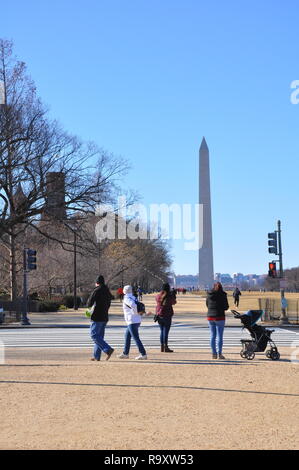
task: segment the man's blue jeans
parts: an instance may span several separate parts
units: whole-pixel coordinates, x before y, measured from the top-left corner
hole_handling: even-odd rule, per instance
[[[211,333],[210,343],[212,351],[213,354],[217,354],[217,350],[218,349],[218,354],[222,354],[223,340],[224,327],[225,325],[225,320],[220,320],[218,321],[214,320],[210,321],[209,319],[210,334]],[[217,348],[216,350],[216,339],[217,341]]]
[[[160,343],[168,345],[168,339],[169,333],[171,326],[172,321],[171,317],[169,318],[164,318],[160,317],[162,318],[158,318],[158,321],[160,329]]]
[[[131,343],[132,336],[134,340],[141,355],[146,355],[146,352],[142,343],[139,337],[139,332],[138,332],[140,325],[140,323],[134,323],[136,324],[131,324],[127,326],[126,332],[125,335],[125,339],[124,354],[127,355],[129,354]]]
[[[99,322],[91,321],[90,330],[90,336],[94,343],[94,357],[96,360],[100,360],[102,350],[106,353],[108,353],[109,352],[111,348],[108,343],[107,344],[104,340],[105,328],[107,323],[105,322]]]

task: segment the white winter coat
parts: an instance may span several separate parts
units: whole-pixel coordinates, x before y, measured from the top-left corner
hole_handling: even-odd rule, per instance
[[[130,293],[124,295],[123,304],[124,317],[126,322],[129,326],[129,324],[141,323],[141,315],[138,314],[137,309],[136,300],[134,296]]]

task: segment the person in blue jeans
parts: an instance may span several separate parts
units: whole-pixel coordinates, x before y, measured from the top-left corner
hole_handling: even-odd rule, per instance
[[[113,352],[113,348],[104,340],[105,330],[107,322],[91,321],[90,328],[90,336],[94,343],[94,351],[93,358],[90,360],[100,361],[101,357],[101,353],[102,351],[106,353],[106,360],[108,360]]]
[[[137,298],[133,295],[131,286],[128,285],[123,288],[124,295],[123,304],[123,308],[124,316],[127,326],[125,334],[125,340],[124,349],[122,354],[117,357],[123,359],[128,359],[131,345],[131,339],[133,338],[139,351],[139,355],[134,359],[139,360],[146,360],[147,356],[146,351],[140,339],[139,334],[139,329],[141,322],[141,315],[137,311]]]
[[[225,358],[222,353],[223,345],[223,337],[225,322],[225,320],[209,320],[210,335],[210,343],[212,351],[212,355],[213,359],[225,359]]]
[[[100,362],[102,350],[106,355],[106,361],[110,358],[114,350],[108,343],[104,341],[105,328],[108,321],[108,313],[111,303],[113,297],[109,289],[105,284],[104,278],[100,275],[96,280],[95,287],[87,302],[88,308],[93,308],[93,312],[91,316],[90,335],[94,343],[94,354],[91,360]]]
[[[227,299],[227,294],[223,290],[222,284],[218,282],[214,284],[213,289],[207,293],[206,304],[208,308],[207,317],[209,324],[210,331],[211,335],[210,339],[210,343],[212,351],[212,359],[225,359],[222,353],[223,345],[223,337],[225,322],[225,311],[229,309],[229,305]]]
[[[173,307],[176,303],[176,296],[174,292],[170,290],[170,285],[168,283],[163,284],[161,292],[156,296],[156,311],[157,319],[160,329],[160,336],[161,352],[165,352],[170,353],[174,351],[168,347],[168,337],[172,322],[172,317],[174,313]]]
[[[160,329],[160,336],[161,352],[174,352],[168,346],[168,341],[169,333],[172,323],[172,318],[165,318],[159,317],[158,320],[157,319]]]

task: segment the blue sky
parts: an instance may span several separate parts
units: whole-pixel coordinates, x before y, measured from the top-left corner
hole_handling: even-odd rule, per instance
[[[1,1],[1,37],[14,39],[16,55],[26,62],[43,101],[49,105],[52,116],[58,118],[67,130],[87,140],[93,140],[106,149],[129,160],[133,167],[124,182],[124,186],[136,188],[143,197],[143,203],[196,203],[198,196],[198,151],[202,137],[206,138],[210,152],[215,272],[265,273],[270,256],[267,252],[267,233],[273,231],[278,219],[282,220],[284,261],[285,267],[299,266],[298,235],[299,105],[291,104],[291,81],[299,79],[298,2],[287,0],[240,1],[158,0],[75,0],[13,0],[9,3]],[[184,252],[182,242],[173,241],[173,267],[177,274],[195,274],[197,270],[197,252]]]

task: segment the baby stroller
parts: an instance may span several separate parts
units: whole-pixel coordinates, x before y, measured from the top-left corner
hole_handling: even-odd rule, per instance
[[[234,315],[234,317],[240,319],[245,328],[249,331],[252,339],[241,339],[242,349],[240,353],[241,357],[250,360],[254,359],[256,352],[263,352],[267,349],[268,342],[270,347],[266,352],[266,357],[272,360],[279,360],[280,356],[277,348],[275,344],[271,338],[271,334],[276,330],[270,330],[260,325],[256,324],[263,314],[263,310],[250,310],[244,314],[241,314],[234,310],[231,310]]]

